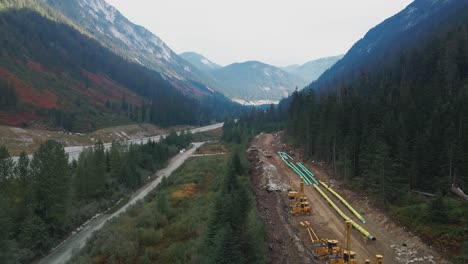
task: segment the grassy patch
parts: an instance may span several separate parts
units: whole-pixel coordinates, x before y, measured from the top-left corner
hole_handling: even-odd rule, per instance
[[[198,133],[193,134],[193,138],[194,142],[211,141],[216,141],[220,140],[223,132],[223,128],[220,128],[212,130]]]
[[[206,143],[197,150],[197,154],[210,154],[225,153],[229,152],[229,148],[226,145],[218,143]]]

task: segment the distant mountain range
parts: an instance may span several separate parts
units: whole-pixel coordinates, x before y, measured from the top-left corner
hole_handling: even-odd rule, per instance
[[[302,78],[303,79],[310,82],[314,81],[320,77],[320,75],[332,66],[339,60],[344,56],[343,55],[335,56],[322,58],[315,60],[309,61],[302,65],[297,64],[281,67],[284,71],[288,72]]]
[[[287,96],[297,88],[301,90],[307,83],[307,81],[286,72],[276,67],[256,61],[250,61],[242,63],[234,63],[218,70],[213,73],[217,81],[221,83],[223,88],[222,92],[227,96],[233,99],[239,99],[248,101],[269,100],[275,101]]]
[[[333,64],[343,56],[330,57],[312,61],[302,65],[293,65],[281,68],[256,61],[251,61],[240,63],[236,63],[223,67],[217,64],[200,54],[193,52],[186,52],[179,55],[205,74],[213,78],[219,85],[219,90],[224,94],[235,101],[242,104],[253,105],[275,103],[291,94],[296,88],[300,90],[309,83],[317,78],[322,73],[333,65]]]
[[[93,130],[102,127],[135,122],[152,122],[160,125],[191,124],[200,124],[219,119],[238,111],[242,108],[207,85],[210,79],[172,51],[158,38],[142,28],[131,23],[103,1],[95,0],[59,1],[46,0],[5,0],[0,3],[0,106],[0,124],[19,126],[31,126],[83,131]]]
[[[210,75],[217,70],[221,69],[223,67],[211,61],[202,55],[194,52],[186,52],[178,55],[206,74]]]
[[[207,91],[217,90],[216,84],[208,77],[180,57],[165,43],[157,36],[143,27],[134,24],[125,17],[116,9],[103,0],[76,0],[72,1],[54,0],[40,0],[45,2],[50,6],[100,42],[105,46],[114,52],[130,61],[137,63],[157,71],[182,91],[189,95],[207,95]]]

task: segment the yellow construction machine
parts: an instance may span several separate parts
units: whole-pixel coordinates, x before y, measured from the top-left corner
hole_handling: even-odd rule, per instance
[[[381,255],[376,255],[375,258],[375,262],[372,264],[383,264],[383,256]],[[371,264],[371,261],[367,259],[365,260],[365,264]]]
[[[313,249],[312,254],[313,252],[314,257],[321,260],[328,258],[329,253],[328,242],[327,244],[328,241],[324,239],[320,239],[312,228],[310,223],[307,221],[304,221],[299,223],[307,229],[307,230],[312,243]]]
[[[343,245],[345,249],[343,252],[343,257],[344,263],[355,264],[357,264],[356,253],[350,250],[351,242],[351,237],[352,225],[351,221],[346,221],[345,224],[344,238],[343,242],[344,241]]]
[[[351,245],[351,237],[352,225],[350,221],[346,221],[345,225],[343,245],[344,248],[339,248],[339,240],[320,239],[311,226],[310,222],[306,221],[303,221],[299,223],[306,228],[313,246],[313,255],[316,259],[323,260],[327,260],[326,263],[329,264],[358,264],[356,257],[356,253],[350,249]],[[379,255],[376,255],[375,262],[372,264],[383,264],[383,256]],[[370,264],[370,260],[366,260],[365,263]]]
[[[290,184],[290,186],[288,190],[288,196],[290,200],[294,200],[299,196],[299,192],[293,189],[293,185],[291,181]]]
[[[353,264],[358,264],[356,257],[356,253],[350,250],[351,238],[351,233],[352,225],[350,221],[346,221],[345,224],[344,236],[343,245],[344,248],[339,248],[337,243],[335,247],[336,249],[332,251],[330,250],[329,260],[326,264],[346,264],[344,263]]]
[[[311,214],[312,210],[312,209],[309,205],[308,200],[304,193],[304,183],[305,182],[301,181],[299,191],[290,191],[288,194],[289,198],[292,200],[290,206],[291,206],[291,210],[293,214]]]

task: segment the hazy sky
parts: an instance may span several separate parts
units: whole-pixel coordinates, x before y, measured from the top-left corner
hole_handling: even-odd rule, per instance
[[[321,57],[343,54],[372,27],[406,7],[412,0],[229,0],[105,0],[118,9],[133,22],[145,27],[161,38],[176,52],[194,51],[202,54],[211,60],[222,65],[250,60],[257,60],[279,66],[304,62]]]

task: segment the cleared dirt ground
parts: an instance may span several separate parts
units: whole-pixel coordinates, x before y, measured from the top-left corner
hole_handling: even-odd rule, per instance
[[[300,178],[288,167],[284,163],[276,153],[284,146],[280,136],[275,137],[271,134],[260,134],[251,142],[250,155],[253,167],[252,176],[259,210],[264,220],[268,234],[272,263],[311,263],[311,243],[306,230],[298,223],[305,220],[309,221],[319,237],[343,241],[344,220],[312,186],[306,186],[305,193],[314,212],[309,216],[291,216],[288,211],[287,189],[290,183],[298,186]],[[373,208],[365,198],[360,198],[333,182],[320,167],[310,163],[304,163],[314,174],[319,179],[330,185],[340,194],[357,210],[362,213],[366,220],[365,224],[361,223],[344,205],[329,192],[321,188],[343,212],[376,237],[376,241],[372,241],[366,238],[358,231],[353,228],[351,249],[356,252],[359,263],[364,263],[365,258],[373,260],[376,254],[384,254],[384,263],[450,263],[440,258],[438,254],[423,243],[420,239],[396,225],[382,213]],[[266,158],[265,153],[273,154],[271,158]],[[297,158],[294,162],[300,162]],[[282,257],[281,261],[276,261]]]
[[[118,141],[148,137],[162,134],[166,134],[173,130],[177,132],[191,128],[187,126],[181,126],[164,129],[152,124],[132,124],[134,125],[119,126],[101,129],[88,134],[76,133],[61,131],[52,131],[33,129],[28,129],[6,126],[0,126],[0,145],[5,145],[12,156],[19,155],[23,151],[29,154],[33,153],[38,149],[41,144],[47,140],[54,140],[61,143],[65,146],[81,146],[92,145],[100,140],[106,143],[114,141]]]

